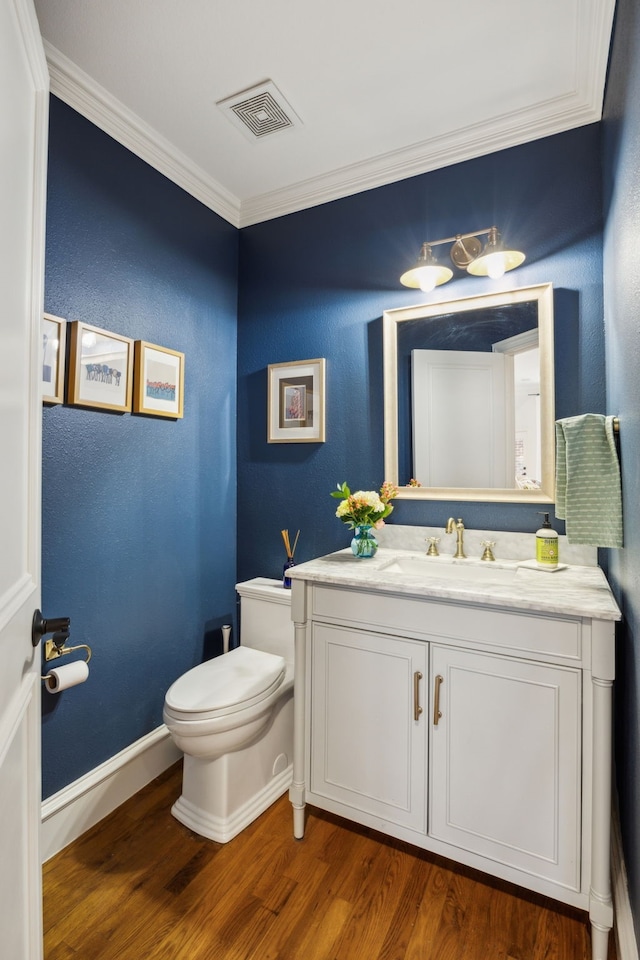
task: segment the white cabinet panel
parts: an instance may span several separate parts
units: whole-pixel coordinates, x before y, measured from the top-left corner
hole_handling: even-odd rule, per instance
[[[322,624],[314,624],[312,644],[311,731],[311,792],[384,819],[423,832],[426,828],[426,710],[415,718],[416,698],[426,701],[427,644]]]
[[[581,673],[577,670],[433,645],[431,651],[431,689],[439,688],[440,719],[432,717],[430,743],[430,803],[429,836],[579,891],[581,736]]]

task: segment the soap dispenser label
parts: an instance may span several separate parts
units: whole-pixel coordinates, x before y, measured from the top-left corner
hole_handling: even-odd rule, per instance
[[[558,559],[558,541],[557,537],[551,538],[545,538],[537,536],[536,539],[536,559],[538,563],[549,565],[557,565]]]

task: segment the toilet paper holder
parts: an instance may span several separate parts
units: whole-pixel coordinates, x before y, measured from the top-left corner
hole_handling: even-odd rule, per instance
[[[67,646],[66,642],[70,635],[70,619],[65,617],[46,620],[38,609],[34,614],[32,626],[32,641],[34,648],[46,634],[54,634],[51,638],[46,640],[44,645],[45,661],[50,661],[78,650],[86,650],[86,664],[90,661],[92,654],[91,648],[86,644]]]
[[[45,641],[45,661],[49,661],[78,650],[82,650],[86,651],[86,664],[90,661],[92,654],[91,648],[86,644],[80,644],[71,646],[67,646],[64,639],[56,643],[56,635],[52,639]]]

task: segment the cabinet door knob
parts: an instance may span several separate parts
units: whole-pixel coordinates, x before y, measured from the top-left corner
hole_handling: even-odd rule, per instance
[[[423,710],[419,702],[419,685],[420,681],[423,677],[423,674],[419,671],[414,672],[414,720],[418,721]]]
[[[434,696],[434,709],[433,720],[434,726],[437,726],[439,720],[442,716],[440,709],[440,688],[444,678],[440,675],[436,675],[435,679]]]

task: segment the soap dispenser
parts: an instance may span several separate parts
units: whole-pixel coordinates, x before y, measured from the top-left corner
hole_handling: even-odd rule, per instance
[[[536,532],[536,560],[539,565],[548,568],[557,567],[559,556],[559,542],[557,532],[553,529],[549,520],[549,514],[544,512],[544,520],[542,526]]]

